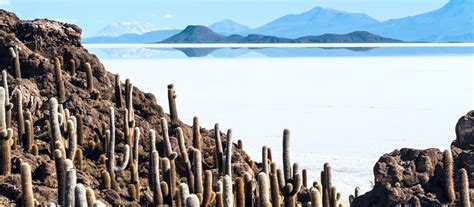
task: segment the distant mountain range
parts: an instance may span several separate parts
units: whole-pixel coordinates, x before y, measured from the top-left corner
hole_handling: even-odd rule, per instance
[[[101,29],[96,35],[97,36],[102,36],[117,37],[124,34],[142,34],[148,32],[167,29],[168,28],[161,28],[157,26],[150,23],[130,22],[124,22],[122,23],[115,23],[107,26]]]
[[[240,34],[246,32],[250,30],[250,28],[246,26],[236,22],[232,20],[230,20],[226,19],[228,20],[223,20],[210,25],[209,28],[215,32],[220,34],[225,35]]]
[[[204,26],[193,25],[187,27],[181,32],[169,38],[159,42],[160,43],[351,43],[355,42],[360,43],[390,43],[403,42],[399,40],[383,37],[362,31],[358,31],[342,35],[338,34],[326,34],[318,36],[307,36],[294,39],[272,36],[251,34],[246,36],[236,35],[225,36],[217,33]]]
[[[231,20],[224,20],[210,25],[209,27],[215,34],[224,37],[210,36],[217,41],[229,41],[226,39],[233,38],[242,41],[259,41],[276,42],[281,41],[286,42],[290,39],[296,39],[307,36],[319,36],[325,34],[347,34],[356,31],[366,31],[370,33],[380,35],[384,37],[407,41],[446,42],[474,42],[474,0],[450,0],[446,5],[439,9],[434,11],[418,15],[398,19],[394,19],[381,22],[365,14],[359,13],[350,13],[326,8],[316,7],[309,11],[299,14],[292,14],[281,17],[262,26],[254,29],[250,29],[246,26]],[[117,37],[95,37],[83,39],[87,43],[150,43],[162,41],[181,32],[180,30],[159,30],[161,31],[148,32],[143,34],[125,35],[121,35]],[[201,38],[211,34],[203,33]],[[194,37],[196,41],[205,41],[195,37]]]

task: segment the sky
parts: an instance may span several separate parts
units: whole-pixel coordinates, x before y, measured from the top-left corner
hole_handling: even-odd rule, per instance
[[[102,28],[113,23],[128,22],[136,22],[151,23],[157,26],[176,29],[183,28],[188,25],[208,25],[224,19],[231,19],[252,28],[260,26],[287,14],[298,14],[312,9],[317,6],[357,13],[365,13],[381,21],[385,20],[410,16],[438,9],[450,0],[326,0],[79,0],[0,0],[0,8],[16,13],[22,19],[47,18],[76,24],[83,28],[83,37],[94,36]]]

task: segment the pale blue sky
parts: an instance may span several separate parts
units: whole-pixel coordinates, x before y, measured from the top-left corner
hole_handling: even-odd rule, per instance
[[[15,12],[21,19],[48,18],[77,24],[82,27],[84,36],[90,36],[95,34],[103,27],[113,23],[122,22],[149,22],[161,27],[180,28],[193,24],[208,25],[223,19],[231,19],[248,26],[252,28],[260,26],[283,15],[301,13],[309,10],[317,6],[326,7],[349,12],[365,13],[379,20],[384,20],[414,15],[437,9],[446,4],[449,0],[79,0],[0,0],[0,8]]]

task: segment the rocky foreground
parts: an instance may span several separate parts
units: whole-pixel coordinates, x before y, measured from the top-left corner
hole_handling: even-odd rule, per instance
[[[333,207],[342,206],[342,198],[331,182],[331,166],[326,163],[319,183],[306,180],[306,170],[290,162],[290,135],[288,129],[283,132],[283,168],[278,167],[269,148],[263,146],[261,162],[254,161],[244,152],[244,145],[240,140],[235,144],[230,131],[226,134],[219,131],[218,125],[212,130],[200,129],[198,117],[194,119],[193,127],[180,122],[176,105],[176,93],[172,84],[168,86],[168,103],[171,113],[167,116],[152,94],[142,92],[129,81],[121,84],[119,76],[106,71],[96,56],[89,53],[81,44],[81,30],[78,26],[43,19],[33,20],[20,20],[12,13],[0,9],[0,69],[4,69],[0,91],[0,206],[33,206],[37,205],[64,206],[163,206],[294,206],[299,205]],[[437,149],[420,150],[408,149],[397,150],[381,157],[374,167],[375,185],[373,190],[363,195],[358,195],[358,190],[348,198],[352,206],[469,206],[473,204],[474,172],[474,112],[461,117],[456,128],[456,138],[450,150],[443,152]]]

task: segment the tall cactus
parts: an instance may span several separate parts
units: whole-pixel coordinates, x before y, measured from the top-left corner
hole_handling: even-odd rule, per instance
[[[55,58],[54,62],[55,66],[55,78],[57,94],[58,99],[59,103],[64,103],[65,99],[66,101],[64,82],[62,76],[61,64],[59,58]]]
[[[66,175],[66,179],[64,195],[64,206],[68,207],[70,206],[74,206],[75,196],[75,190],[77,178],[76,174],[76,170],[73,168],[73,164],[71,160],[67,159],[66,159],[64,163],[65,165]]]
[[[24,147],[24,143],[22,143],[23,139],[25,135],[25,131],[23,107],[23,96],[21,90],[17,89],[16,89],[14,93],[15,94],[14,98],[15,102],[15,106],[17,114],[17,135],[18,137],[16,138],[15,145],[20,144]]]
[[[225,175],[228,175],[232,177],[232,145],[233,147],[232,138],[232,131],[230,128],[227,132],[227,141],[225,161]]]
[[[311,202],[311,207],[322,207],[322,202],[321,195],[318,189],[314,188],[311,188],[310,194]]]
[[[107,168],[111,178],[112,189],[118,190],[119,188],[118,184],[115,178],[115,171],[123,171],[126,167],[127,166],[130,154],[130,150],[128,145],[125,145],[124,152],[124,158],[121,166],[117,167],[115,165],[115,119],[114,108],[110,106],[109,111],[109,125],[110,137],[108,146],[107,157]]]
[[[290,133],[289,129],[285,129],[284,131],[283,138],[283,162],[284,176],[285,180],[287,180],[291,179],[291,171],[290,152]]]
[[[58,102],[56,98],[51,98],[49,101],[49,110],[50,136],[51,134],[50,149],[52,153],[55,149],[55,143],[59,141],[63,144],[64,142],[62,138],[61,132],[61,128],[59,120],[58,107]],[[59,150],[61,150],[63,155],[66,156],[65,150],[62,148]]]
[[[184,207],[185,205],[186,198],[190,195],[190,194],[188,185],[185,183],[180,183],[179,186],[179,200],[181,203],[181,205],[179,206]]]
[[[170,112],[171,124],[173,127],[177,125],[179,121],[178,114],[176,106],[176,97],[177,97],[176,93],[174,89],[174,85],[173,84],[169,84],[168,87],[168,96],[169,108]]]
[[[100,182],[101,189],[107,189],[107,190],[111,189],[111,182],[110,173],[109,175],[108,171],[104,170],[101,173],[101,184]]]
[[[77,138],[75,122],[74,123],[73,119],[71,119],[67,121],[67,129],[69,148],[68,146],[67,155],[68,159],[72,160],[73,162],[75,159],[76,154],[77,150]]]
[[[215,197],[215,193],[213,191],[212,186],[212,182],[213,176],[211,171],[209,170],[208,169],[205,173],[204,184],[204,189],[202,203],[201,207],[206,207],[210,205],[213,201]]]
[[[70,74],[71,76],[75,76],[76,74],[76,67],[77,69],[76,61],[74,59],[70,59],[68,63],[69,63],[69,68]]]
[[[469,186],[469,180],[468,175],[466,169],[463,168],[458,171],[459,184],[460,190],[459,189],[460,195],[460,199],[461,207],[471,207],[470,191]]]
[[[31,168],[29,164],[25,162],[24,161],[21,165],[21,176],[22,196],[22,207],[33,207],[34,205],[34,198],[32,186],[32,179]]]
[[[96,201],[95,194],[92,188],[89,187],[87,188],[86,189],[87,205],[89,206],[93,206],[93,203]]]
[[[7,128],[7,126],[5,116],[5,106],[6,100],[5,102],[6,96],[4,87],[0,87],[0,175],[10,175],[11,171],[11,146],[13,142],[12,137],[13,132],[11,128]]]
[[[199,118],[196,115],[193,119],[193,147],[199,150],[202,150],[202,138],[200,130]]]
[[[185,207],[199,207],[200,205],[199,198],[194,194],[189,195],[186,199],[185,203]]]
[[[253,187],[252,176],[248,173],[247,172],[244,174],[244,178],[245,196],[245,202],[246,206],[253,207]]]
[[[232,179],[230,175],[225,175],[223,181],[223,201],[224,207],[233,207],[234,202],[233,193],[233,189],[232,191],[233,186],[232,183]]]
[[[162,129],[162,135],[164,142],[164,156],[166,157],[170,157],[172,153],[173,153],[171,144],[169,136],[168,125],[167,121],[165,118],[161,118],[160,120]]]
[[[80,147],[81,146],[84,144],[84,130],[83,125],[84,125],[82,116],[78,113],[75,115],[77,122],[76,129],[77,139],[77,143]]]
[[[86,75],[87,90],[88,92],[92,92],[94,89],[93,76],[92,69],[90,63],[85,63],[84,66],[84,68]]]
[[[187,150],[185,143],[185,136],[181,128],[179,127],[175,130],[177,130],[178,138],[178,145],[181,159],[184,163],[186,168],[186,174],[188,183],[191,188],[194,188],[194,175],[191,163],[189,159],[188,153]]]
[[[277,166],[275,162],[272,162],[271,165],[270,183],[271,191],[272,205],[275,206],[280,206],[280,190],[278,180],[277,170]]]
[[[216,164],[216,168],[217,168],[220,175],[222,175],[224,172],[224,166],[223,151],[222,142],[220,136],[219,124],[216,123],[214,127],[214,134],[216,149],[216,161],[215,159]]]
[[[269,175],[269,171],[268,154],[268,148],[267,146],[263,146],[262,149],[262,172],[267,173],[265,174]]]
[[[2,77],[4,92],[5,94],[4,105],[6,113],[5,115],[6,121],[6,126],[7,128],[11,128],[11,122],[12,118],[11,109],[13,108],[13,104],[10,103],[9,89],[8,84],[8,74],[6,70],[3,70],[2,73]]]
[[[126,90],[125,94],[126,108],[128,109],[129,113],[129,120],[132,121],[134,120],[133,113],[134,115],[133,108],[133,85],[128,78],[126,81]]]
[[[242,178],[243,177],[237,177],[235,180],[235,195],[236,205],[239,206],[245,206],[245,189],[244,182]]]
[[[168,184],[168,194],[165,198],[165,204],[172,206],[173,202],[173,197],[176,191],[175,188],[175,182],[176,184],[175,175],[175,169],[173,169],[171,162],[174,162],[174,160],[171,160],[165,157],[165,158],[162,159],[162,169],[164,181]]]
[[[291,168],[290,153],[290,133],[288,129],[285,129],[283,136],[283,165],[284,169],[283,174],[283,180],[279,179],[279,184],[280,190],[284,197],[285,207],[292,207],[296,206],[296,196],[300,189],[302,185],[302,179],[301,172],[299,172],[299,168],[296,162],[293,167],[293,173]]]
[[[63,155],[61,150],[60,149],[56,149],[54,152],[55,165],[56,169],[56,174],[58,186],[58,192],[64,192],[65,188],[66,178],[65,165],[64,163],[65,159],[65,155]],[[62,195],[58,195],[58,204],[61,206],[65,205],[64,204],[64,198]]]
[[[115,83],[114,87],[115,93],[115,104],[117,108],[122,108],[122,96],[121,91],[122,91],[121,87],[120,76],[121,75],[117,74],[115,76]]]
[[[16,47],[10,47],[9,49],[9,53],[12,60],[13,61],[14,69],[15,78],[19,79],[23,78],[21,76],[21,71],[19,57],[18,46],[14,46]]]
[[[155,149],[154,151],[150,152],[152,153],[152,159],[150,163],[151,165],[150,167],[152,175],[151,184],[153,192],[153,198],[154,206],[158,207],[162,205],[163,203],[163,197],[160,183],[159,172],[160,161],[158,153]]]
[[[455,194],[454,183],[453,178],[454,180],[453,173],[453,158],[450,150],[445,150],[443,153],[443,185],[445,189],[446,197],[449,202],[454,202],[455,198]]]
[[[198,149],[193,149],[193,157],[194,175],[194,189],[193,193],[198,194],[202,194],[203,192],[203,181],[202,174],[203,176],[202,169],[202,158],[201,151],[197,150]]]
[[[259,193],[259,197],[260,205],[262,207],[271,207],[270,198],[269,187],[270,189],[269,180],[267,174],[263,172],[262,172],[258,174]]]

